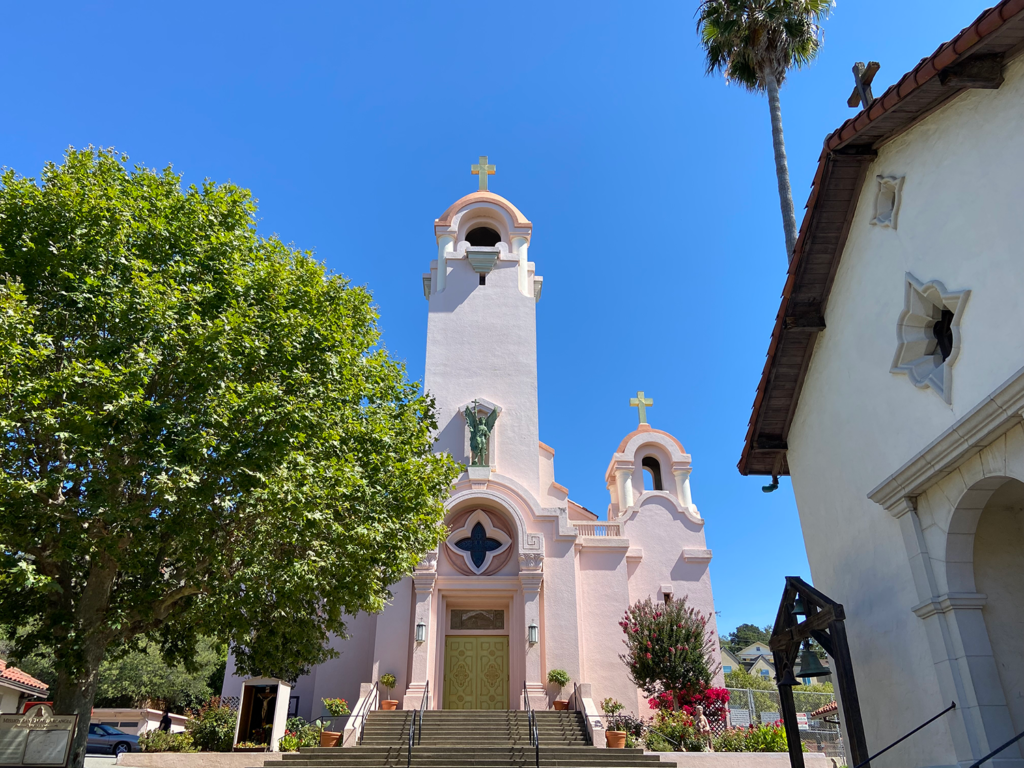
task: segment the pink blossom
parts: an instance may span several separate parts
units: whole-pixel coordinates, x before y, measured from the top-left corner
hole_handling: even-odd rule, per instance
[[[646,659],[650,659],[651,657],[651,653],[646,653],[645,655]]]

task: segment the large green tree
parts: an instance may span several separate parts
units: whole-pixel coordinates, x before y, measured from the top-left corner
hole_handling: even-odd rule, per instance
[[[809,62],[818,54],[823,38],[820,23],[831,11],[834,0],[702,0],[697,12],[699,34],[706,56],[707,74],[724,73],[728,82],[735,82],[751,91],[767,93],[770,110],[775,163],[788,260],[792,260],[798,234],[783,133],[779,90],[791,67],[799,67]]]
[[[71,149],[61,165],[47,164],[39,182],[5,170],[0,181],[0,624],[31,628],[18,636],[17,654],[41,645],[53,648],[56,682],[52,692],[56,710],[88,718],[104,656],[145,635],[172,662],[192,659],[199,636],[217,636],[231,642],[240,672],[291,678],[331,656],[329,635],[345,633],[344,616],[383,608],[389,590],[442,535],[443,501],[459,469],[449,457],[432,454],[433,404],[381,345],[370,293],[327,271],[313,256],[256,234],[256,206],[248,191],[229,184],[184,188],[176,173],[129,166],[114,151]],[[84,762],[84,727],[74,745],[77,764]]]

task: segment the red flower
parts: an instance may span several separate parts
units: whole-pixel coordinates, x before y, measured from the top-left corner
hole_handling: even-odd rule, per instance
[[[649,652],[645,654],[646,659],[650,659],[652,655]]]

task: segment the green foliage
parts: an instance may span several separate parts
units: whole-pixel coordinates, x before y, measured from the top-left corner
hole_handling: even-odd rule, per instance
[[[716,752],[741,752],[746,751],[746,739],[749,729],[744,727],[734,727],[725,729],[725,731],[713,739],[713,745]]]
[[[390,696],[390,691],[396,686],[397,682],[395,675],[390,673],[386,673],[381,675],[379,679],[380,685],[387,689],[389,698]]]
[[[780,706],[777,696],[777,686],[772,679],[750,674],[740,668],[725,675],[726,686],[731,689],[752,689],[755,709],[757,714],[763,711],[779,711]],[[834,694],[832,682],[826,682],[807,686],[803,685],[793,687],[795,707],[797,712],[812,712],[825,704],[829,701],[820,694]],[[740,706],[745,706],[740,702]]]
[[[607,715],[614,715],[623,710],[625,706],[620,702],[610,697],[603,699],[601,704],[602,712]]]
[[[666,603],[655,603],[648,598],[629,607],[620,623],[624,634],[627,652],[620,657],[629,669],[631,680],[649,696],[655,696],[664,692],[691,693],[707,689],[715,672],[712,661],[713,640],[706,630],[707,618],[694,608],[688,608],[683,598]]]
[[[191,660],[192,673],[182,664],[169,665],[165,660],[158,643],[143,639],[136,650],[131,650],[106,659],[101,666],[97,691],[96,706],[142,706],[149,700],[156,699],[163,700],[167,707],[177,711],[198,708],[220,690],[227,654],[226,645],[201,637],[195,647],[195,654]]]
[[[345,633],[344,615],[379,611],[390,595],[388,587],[406,575],[442,535],[443,501],[459,469],[450,457],[433,454],[434,405],[379,344],[377,314],[367,290],[329,273],[311,255],[257,235],[255,201],[246,189],[209,182],[185,190],[172,170],[130,169],[113,150],[69,150],[62,165],[47,164],[38,183],[7,170],[0,177],[0,323],[0,625],[32,627],[16,640],[16,657],[43,643],[53,646],[58,710],[88,713],[98,668],[109,647],[123,653],[139,635],[152,639],[170,663],[192,663],[201,635],[225,638],[234,648],[239,673],[292,678],[333,655],[327,639]]]
[[[265,750],[269,745],[262,743],[250,742],[246,741],[244,742],[240,742],[234,746],[239,749],[261,749]]]
[[[553,669],[549,671],[547,678],[548,683],[556,685],[561,689],[570,682],[570,677],[568,673],[561,669]]]
[[[772,628],[771,626],[760,628],[752,624],[741,624],[734,631],[730,632],[727,641],[727,648],[735,654],[752,644],[759,642],[767,645],[770,639]]]
[[[350,709],[346,699],[339,698],[325,698],[321,700],[330,715],[336,717],[350,715]]]
[[[214,752],[231,752],[236,723],[236,712],[225,706],[221,706],[219,697],[215,697],[202,707],[186,724],[186,730],[190,735],[194,744],[203,751]]]
[[[762,91],[766,89],[766,77],[771,74],[780,86],[789,68],[806,65],[818,54],[823,38],[820,23],[828,16],[833,6],[833,0],[702,0],[697,12],[699,36],[706,55],[706,74],[724,73],[728,81],[735,82],[749,90]]]
[[[281,752],[298,752],[301,745],[301,741],[298,735],[291,732],[286,731],[284,735],[279,740],[279,748]]]
[[[745,745],[745,751],[752,752],[788,752],[788,743],[784,727],[779,723],[775,724],[760,724],[747,729]]]
[[[200,752],[199,747],[194,745],[192,737],[188,732],[171,733],[160,730],[153,730],[140,735],[138,743],[143,752],[174,752],[191,753]]]

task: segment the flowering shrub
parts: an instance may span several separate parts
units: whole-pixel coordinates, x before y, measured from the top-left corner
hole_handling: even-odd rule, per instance
[[[655,751],[703,751],[704,744],[698,735],[695,723],[691,715],[683,711],[674,711],[670,709],[658,709],[648,730],[647,743],[650,750]]]
[[[687,607],[684,598],[664,603],[655,603],[648,598],[629,607],[619,624],[625,636],[624,643],[627,649],[620,657],[628,668],[632,681],[648,695],[655,697],[667,692],[675,692],[675,698],[682,702],[689,702],[695,694],[702,693],[708,689],[714,673],[711,660],[713,639],[706,630],[707,618],[697,610]]]
[[[240,742],[234,745],[236,749],[267,749],[267,744],[251,742]]]
[[[297,739],[296,749],[300,747],[312,747],[319,746],[320,738],[319,734],[320,730],[316,725],[308,723],[301,717],[292,717],[287,720],[286,725],[286,736],[290,735]],[[286,750],[284,746],[285,742],[284,738],[281,739],[281,749],[287,751],[295,751],[293,750]]]
[[[649,699],[648,703],[651,708],[657,710],[666,709],[670,710],[678,708],[693,716],[697,705],[703,706],[705,715],[710,723],[726,721],[729,692],[724,688],[708,688],[702,691],[680,692],[665,691],[658,695]]]
[[[283,752],[297,752],[301,745],[301,740],[297,733],[286,730],[284,734],[279,741],[279,749]]]

